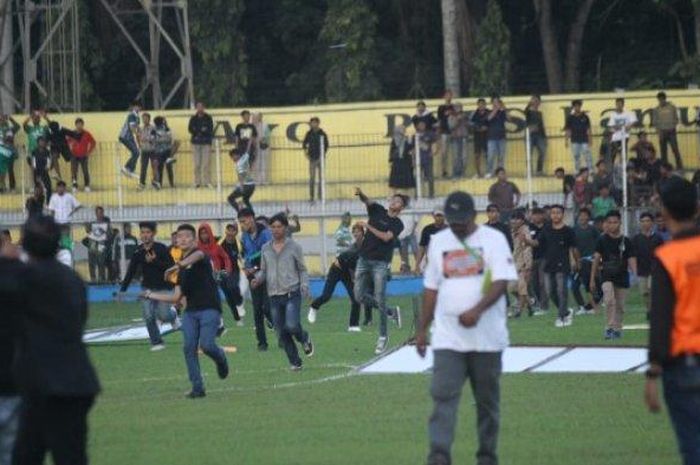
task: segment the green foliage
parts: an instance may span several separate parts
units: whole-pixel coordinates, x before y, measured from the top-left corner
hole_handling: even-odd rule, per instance
[[[191,1],[189,11],[191,43],[192,47],[195,85],[197,92],[196,99],[205,101],[209,106],[230,106],[245,102],[245,92],[248,82],[247,58],[244,48],[244,37],[240,29],[241,19],[245,10],[245,0],[197,0],[196,9]]]
[[[325,49],[326,60],[325,87],[326,99],[331,102],[353,101],[375,99],[380,96],[380,85],[375,73],[377,59],[374,52],[377,20],[376,14],[370,9],[365,1],[349,0],[331,0],[319,38]],[[346,44],[343,48],[328,48],[339,44]]]
[[[501,9],[496,0],[489,0],[486,15],[479,27],[475,48],[475,55],[473,61],[473,74],[470,87],[470,94],[475,95],[505,94],[508,89],[508,77],[510,65],[510,33],[503,19]]]
[[[685,60],[681,60],[672,65],[668,72],[669,76],[680,78],[687,82],[692,82],[696,83],[700,82],[700,55],[696,54]]]
[[[81,98],[82,108],[88,110],[100,109],[104,105],[104,101],[96,91],[94,83],[102,79],[105,67],[105,57],[100,47],[97,39],[93,33],[89,13],[89,0],[80,0],[77,4],[78,9],[80,48],[80,68]]]

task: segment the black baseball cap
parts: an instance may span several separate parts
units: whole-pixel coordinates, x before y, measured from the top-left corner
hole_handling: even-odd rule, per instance
[[[474,218],[476,214],[474,201],[471,195],[462,191],[457,191],[450,193],[446,200],[444,210],[446,220],[450,223],[464,223]]]

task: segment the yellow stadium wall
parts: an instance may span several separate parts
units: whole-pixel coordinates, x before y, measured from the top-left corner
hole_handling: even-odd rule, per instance
[[[389,170],[387,160],[388,136],[395,124],[408,123],[415,110],[415,101],[387,102],[264,108],[249,108],[252,112],[262,111],[265,121],[271,126],[272,148],[269,180],[274,183],[302,182],[307,179],[307,168],[300,146],[310,116],[320,116],[322,126],[331,138],[331,147],[327,161],[328,181],[377,180],[387,178]],[[625,97],[627,109],[635,111],[644,127],[649,127],[652,109],[656,106],[656,91],[640,91],[621,94],[607,93],[543,96],[542,109],[549,134],[549,170],[560,165],[570,168],[574,165],[561,137],[565,118],[572,98],[582,98],[597,135],[614,108],[614,99],[621,95]],[[81,115],[100,145],[91,162],[96,184],[104,188],[112,188],[116,185],[117,167],[126,160],[127,152],[117,141],[117,136],[127,115],[126,111],[105,113],[57,114],[50,117],[71,128],[75,118]],[[516,120],[516,124],[509,124],[511,142],[508,148],[508,168],[523,173],[524,161],[524,108],[529,96],[514,96],[503,98],[510,113]],[[176,138],[183,141],[176,170],[177,179],[181,184],[191,182],[192,162],[189,152],[187,125],[192,110],[151,111],[152,116],[165,115]],[[694,131],[695,106],[700,105],[700,90],[671,90],[667,92],[670,101],[680,109],[681,130]],[[230,149],[226,137],[239,121],[240,109],[210,109],[216,125],[216,136],[222,140],[224,152]],[[697,167],[699,147],[696,136],[682,144],[683,153],[689,167]],[[232,162],[224,155],[222,159],[223,184],[235,183]],[[476,107],[476,98],[456,98],[468,112]],[[441,100],[427,100],[428,107],[434,111]],[[24,132],[19,135],[19,144],[24,143]],[[19,123],[23,121],[24,115],[15,115]],[[351,147],[333,147],[338,142]],[[116,152],[120,160],[113,159]]]

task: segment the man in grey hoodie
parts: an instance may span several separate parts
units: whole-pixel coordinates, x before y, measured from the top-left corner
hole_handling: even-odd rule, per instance
[[[292,372],[301,370],[302,366],[295,340],[302,345],[304,353],[310,357],[314,352],[314,346],[308,333],[301,327],[301,298],[309,296],[309,280],[301,246],[285,234],[289,224],[285,213],[280,213],[270,218],[270,228],[273,239],[262,247],[260,268],[251,284],[254,289],[265,282],[274,324],[281,344],[287,355]]]

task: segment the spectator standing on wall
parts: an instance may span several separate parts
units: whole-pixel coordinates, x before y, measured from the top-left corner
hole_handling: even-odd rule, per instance
[[[96,142],[91,133],[84,128],[84,120],[78,117],[75,121],[75,132],[78,137],[68,136],[66,139],[70,150],[72,154],[71,161],[71,169],[72,189],[74,193],[78,191],[78,166],[82,171],[83,175],[84,189],[85,192],[90,192],[90,176],[88,164],[89,158],[96,146]]]
[[[39,139],[43,138],[48,145],[48,126],[41,124],[42,116],[42,112],[38,110],[34,110],[31,114],[23,123],[23,129],[26,134],[27,140],[27,156],[30,157],[39,146]]]
[[[469,124],[467,116],[463,111],[462,105],[457,103],[453,105],[453,109],[448,116],[448,124],[450,132],[450,143],[452,150],[453,157],[452,174],[453,178],[460,178],[464,176],[468,162],[467,152],[468,132],[468,126]]]
[[[474,179],[482,177],[481,164],[482,158],[487,154],[488,146],[488,118],[490,111],[486,106],[486,100],[480,97],[477,102],[477,108],[471,115],[470,121],[474,134],[474,160],[476,173]]]
[[[157,175],[157,180],[160,189],[163,184],[163,172],[166,171],[167,173],[169,185],[171,188],[175,187],[173,165],[176,160],[174,156],[179,146],[179,142],[175,140],[164,116],[159,116],[154,119],[155,126],[154,129],[154,145],[156,161]]]
[[[120,172],[128,177],[137,178],[138,176],[135,171],[137,162],[140,154],[140,148],[138,144],[138,131],[140,123],[140,119],[139,114],[141,110],[141,103],[135,100],[131,105],[129,114],[128,114],[119,134],[119,142],[126,147],[129,152],[129,158]]]
[[[426,105],[424,101],[419,101],[416,106],[416,112],[411,119],[414,129],[418,130],[418,125],[421,121],[425,123],[426,128],[433,129],[438,122],[433,113],[427,110]]]
[[[536,173],[537,176],[543,176],[544,172],[544,164],[546,159],[547,145],[547,138],[546,131],[543,119],[543,115],[539,108],[541,103],[541,97],[538,95],[533,95],[525,108],[526,123],[530,133],[530,144],[531,150],[537,150],[538,154],[537,158]]]
[[[439,149],[441,162],[442,177],[447,179],[448,175],[450,140],[451,131],[448,120],[449,116],[454,110],[454,106],[452,102],[453,95],[451,90],[446,90],[444,94],[444,103],[438,106],[437,114],[438,124],[438,131],[440,135],[440,145]]]
[[[303,140],[302,147],[309,163],[309,189],[310,201],[314,203],[314,189],[316,181],[316,176],[318,173],[318,199],[321,200],[322,192],[323,174],[321,171],[321,156],[325,156],[329,148],[328,136],[320,126],[320,119],[317,117],[312,117],[309,122],[310,128],[307,132]],[[321,152],[321,146],[323,143],[323,155]]]
[[[652,117],[652,126],[656,128],[658,134],[662,161],[668,161],[668,145],[670,145],[674,155],[677,170],[683,170],[683,162],[678,145],[676,129],[679,122],[677,107],[667,100],[666,92],[660,92],[657,94],[658,106],[653,110]]]
[[[38,145],[31,153],[30,157],[28,159],[29,164],[33,171],[34,177],[34,182],[40,182],[44,185],[44,189],[47,194],[47,198],[50,199],[52,194],[52,182],[49,174],[52,164],[51,156],[47,146],[47,139],[42,136],[37,141]]]
[[[67,139],[69,137],[78,138],[81,136],[74,131],[73,131],[61,126],[58,122],[50,120],[48,114],[44,111],[42,115],[47,124],[49,129],[48,133],[49,145],[52,158],[53,167],[58,179],[62,179],[59,162],[59,157],[63,158],[65,162],[70,163],[72,159],[72,154],[69,147]]]
[[[488,116],[488,128],[487,135],[488,139],[487,146],[487,169],[486,178],[490,178],[496,174],[494,170],[498,167],[505,167],[506,163],[506,158],[507,144],[505,123],[510,119],[507,113],[506,107],[500,97],[494,96],[491,101],[492,109]]]
[[[617,155],[621,154],[623,141],[627,142],[631,128],[637,123],[637,118],[634,112],[624,110],[625,102],[624,98],[616,98],[615,103],[616,109],[610,114],[607,126],[614,130],[611,139],[611,159],[605,161],[612,166]],[[626,149],[629,151],[629,147]]]
[[[255,125],[251,123],[251,116],[250,111],[245,110],[241,112],[241,117],[242,121],[236,125],[234,132],[236,141],[236,147],[241,155],[248,153],[252,163],[254,163],[257,155],[255,151],[257,143],[258,134]]]
[[[196,103],[196,113],[189,119],[188,130],[191,136],[191,143],[193,152],[194,166],[194,184],[196,188],[211,185],[211,148],[214,132],[213,118],[205,110],[205,105],[201,101]]]
[[[107,278],[107,272],[108,264],[106,263],[107,247],[108,238],[110,233],[110,221],[109,217],[105,216],[103,207],[97,206],[95,209],[95,220],[86,225],[86,227],[88,233],[87,240],[89,271],[91,282],[96,283],[106,282]]]
[[[12,136],[8,133],[4,139],[0,138],[0,193],[4,193],[6,190],[5,178],[10,171],[10,167],[14,164],[14,160],[18,157],[14,146]]]
[[[396,125],[394,129],[389,152],[389,162],[391,166],[389,181],[389,186],[393,189],[395,194],[400,189],[412,189],[416,187],[416,183],[414,169],[413,149],[414,145],[410,138],[406,137],[406,128],[402,125]]]
[[[426,126],[425,121],[419,121],[416,130],[416,137],[418,145],[421,176],[420,182],[427,182],[428,186],[428,198],[434,198],[434,167],[433,144],[437,138],[434,131]]]
[[[158,161],[156,156],[154,144],[155,140],[155,127],[151,122],[151,115],[145,111],[141,116],[142,124],[138,129],[137,135],[140,149],[140,165],[139,190],[144,189],[145,185],[148,166],[151,165],[152,175],[152,181],[151,183],[154,188],[159,189],[161,184],[158,182],[157,173],[158,169],[157,165]]]
[[[0,113],[0,140],[6,141],[10,140],[14,147],[14,139],[21,126],[11,116]],[[14,159],[9,163],[7,171],[9,180],[9,187],[10,191],[14,191],[16,188],[16,178],[14,170]]]
[[[584,158],[585,165],[591,172],[593,169],[593,163],[591,149],[591,123],[587,114],[582,111],[583,100],[577,99],[572,101],[572,112],[566,117],[565,130],[565,143],[568,148],[570,144],[575,163],[576,171],[581,170],[581,158]]]

